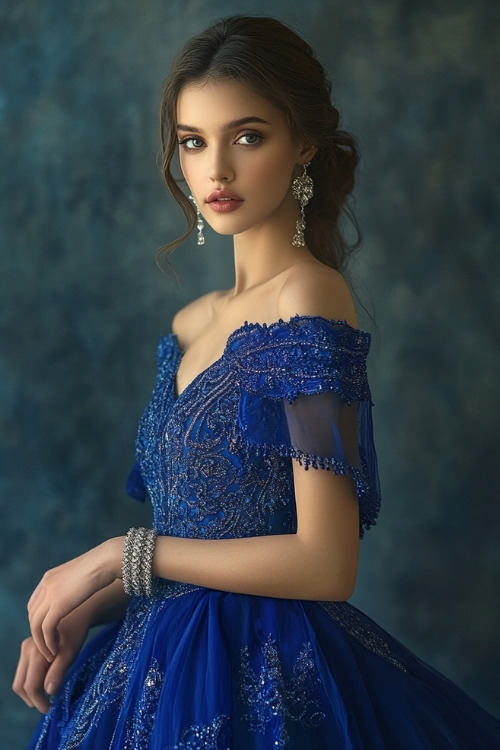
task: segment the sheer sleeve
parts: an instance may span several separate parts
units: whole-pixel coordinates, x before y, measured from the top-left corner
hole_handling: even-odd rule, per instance
[[[320,465],[330,462],[339,466],[359,466],[359,454],[357,436],[357,404],[347,405],[336,393],[323,393],[313,396],[299,396],[291,403],[285,402],[284,407],[291,447],[298,457],[307,457],[306,462]]]
[[[366,358],[369,348],[369,335],[340,322],[314,318],[297,317],[285,325],[259,328],[256,337],[246,336],[239,352],[240,397],[238,419],[242,440],[257,452],[274,453],[294,459],[306,468],[321,469],[351,476],[355,483],[360,504],[360,534],[374,524],[380,507],[380,493],[371,414],[372,405],[366,372]]]

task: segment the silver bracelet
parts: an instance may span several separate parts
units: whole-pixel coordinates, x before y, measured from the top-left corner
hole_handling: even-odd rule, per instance
[[[122,580],[125,593],[132,595],[150,595],[152,591],[152,562],[157,535],[156,529],[131,528],[125,538],[122,563]]]

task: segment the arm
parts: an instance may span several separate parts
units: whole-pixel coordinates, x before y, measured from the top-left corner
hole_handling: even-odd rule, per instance
[[[217,540],[191,539],[161,536],[157,540],[153,560],[153,575],[211,588],[241,593],[288,598],[344,600],[351,595],[356,577],[359,542],[359,516],[357,496],[351,479],[322,470],[311,469],[307,471],[294,462],[294,471],[298,526],[296,534]],[[121,567],[124,537],[116,537],[105,542],[81,556],[47,572],[36,589],[28,605],[31,630],[36,647],[48,662],[52,662],[58,653],[60,622],[76,609],[89,626],[108,616],[125,602],[121,580]]]
[[[358,504],[354,487],[350,479],[334,475],[330,472],[311,469],[306,471],[297,464],[294,468],[298,522],[297,534],[218,540],[183,539],[166,537],[158,537],[153,560],[153,573],[158,576],[217,589],[249,594],[287,598],[344,600],[352,594],[357,570],[359,539],[359,523]]]
[[[153,573],[157,576],[222,590],[273,597],[344,600],[351,595],[356,577],[359,541],[359,518],[356,494],[351,479],[320,470],[305,470],[294,462],[298,526],[296,534],[239,539],[209,540],[158,537],[153,562]],[[40,584],[40,602],[30,602],[30,617],[33,635],[24,642],[12,689],[28,704],[45,713],[49,707],[47,695],[56,691],[67,669],[81,648],[90,627],[122,618],[129,599],[124,593],[120,578],[123,536],[108,541],[78,558],[48,572]],[[114,576],[114,581],[71,610],[75,590],[79,590],[82,581],[97,583],[105,570],[105,576]],[[59,614],[66,608],[70,611],[61,618]]]
[[[353,481],[348,476],[338,475],[324,469],[305,469],[293,461],[297,519],[297,532],[292,534],[236,539],[213,540],[159,537],[153,558],[153,572],[158,576],[203,586],[244,593],[281,597],[320,599],[344,599],[351,595],[355,580],[358,556],[359,506]],[[61,619],[94,595],[120,578],[124,538],[117,537],[73,560],[46,573],[29,603],[30,624],[36,645],[49,662],[56,654],[58,647],[58,625]],[[305,430],[303,435],[315,437],[321,414],[317,410],[310,413],[312,432]],[[318,452],[312,448],[312,455],[329,455]]]

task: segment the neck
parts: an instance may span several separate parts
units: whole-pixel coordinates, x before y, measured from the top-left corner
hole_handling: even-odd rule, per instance
[[[268,220],[234,236],[234,258],[235,280],[233,294],[236,295],[264,283],[290,267],[302,261],[316,259],[306,247],[296,247],[291,244],[296,222],[299,215],[297,203],[291,199],[282,204],[280,211]]]
[[[267,229],[260,230],[254,229],[234,237],[234,256],[235,282],[233,290],[234,296],[266,282],[294,265],[305,260],[315,260],[307,247],[294,247],[291,243],[292,235],[284,240],[282,231],[271,232]]]

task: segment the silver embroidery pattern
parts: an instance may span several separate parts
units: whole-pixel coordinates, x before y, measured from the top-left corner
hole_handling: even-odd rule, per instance
[[[262,647],[261,666],[258,670],[252,666],[249,647],[243,647],[241,655],[240,684],[240,698],[247,708],[244,718],[248,721],[250,730],[259,733],[266,733],[268,725],[274,722],[273,735],[273,747],[286,749],[289,737],[287,726],[290,722],[298,722],[306,729],[319,726],[325,717],[319,698],[320,680],[312,653],[312,647],[310,643],[305,644],[293,666],[291,674],[286,675],[274,638],[270,635]]]
[[[194,725],[185,730],[179,742],[167,750],[231,750],[230,723],[229,717],[225,714],[221,714],[214,719],[209,725]]]
[[[154,515],[153,524],[161,533],[182,537],[215,539],[292,532],[296,529],[296,513],[293,498],[293,481],[290,459],[279,455],[259,456],[256,451],[243,457],[242,451],[234,451],[239,398],[232,373],[219,361],[189,386],[189,393],[185,392],[176,400],[172,400],[172,388],[160,387],[164,400],[157,394],[143,416],[137,446],[142,472],[148,479]],[[158,414],[162,421],[158,427]]]
[[[160,670],[157,660],[153,659],[149,667],[144,683],[137,710],[130,718],[127,723],[127,730],[125,742],[123,746],[123,750],[148,750],[150,743],[152,731],[162,685],[163,685],[164,675]]]
[[[338,625],[367,649],[399,669],[403,672],[408,672],[405,666],[393,652],[388,644],[381,636],[376,633],[370,625],[369,620],[365,619],[361,613],[346,602],[319,602],[320,605]]]

